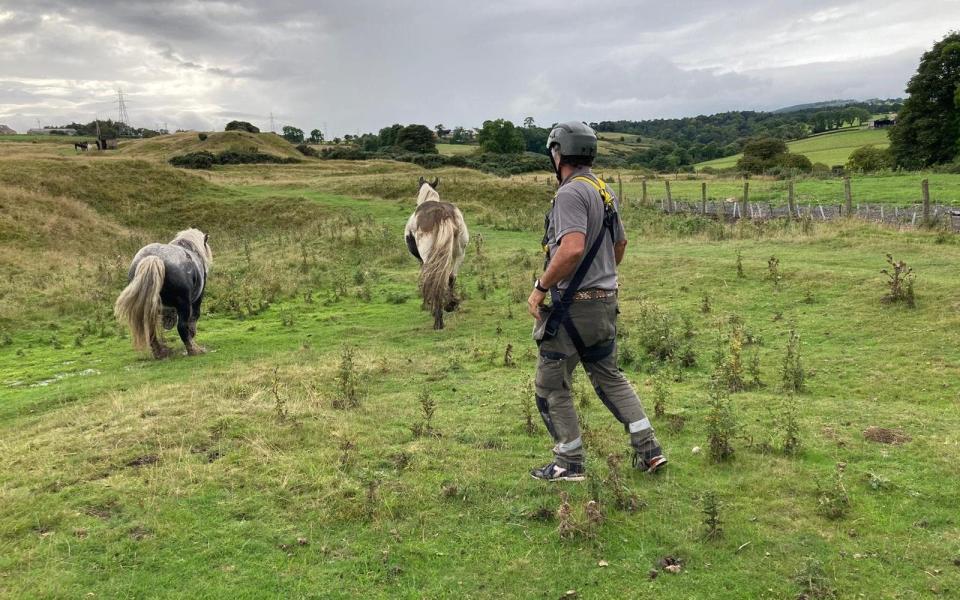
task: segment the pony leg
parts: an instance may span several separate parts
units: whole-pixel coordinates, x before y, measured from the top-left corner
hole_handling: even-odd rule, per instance
[[[197,331],[197,324],[200,314],[200,307],[202,300],[202,295],[191,307],[191,319],[188,323],[188,330],[190,335],[191,343],[198,354],[206,352],[206,349],[196,344],[195,339]]]
[[[443,309],[447,312],[452,312],[458,309],[460,301],[456,294],[455,288],[456,280],[456,276],[451,274],[448,281],[449,291],[448,300]]]
[[[151,351],[155,359],[161,359],[169,357],[172,353],[172,349],[165,345],[162,340],[151,334],[150,341],[150,345]]]
[[[190,304],[185,302],[180,302],[177,306],[178,316],[177,331],[189,355],[201,354],[204,350],[196,345],[193,340],[191,333],[192,308]]]
[[[433,328],[436,330],[442,330],[444,327],[443,310],[439,308],[433,310],[434,319],[435,319]]]

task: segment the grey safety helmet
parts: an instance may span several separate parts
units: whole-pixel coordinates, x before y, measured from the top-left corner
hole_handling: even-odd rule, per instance
[[[597,153],[597,137],[593,129],[581,122],[572,121],[558,124],[549,132],[546,146],[559,180],[559,164],[553,159],[552,149],[557,146],[560,157],[573,156],[595,158]]]

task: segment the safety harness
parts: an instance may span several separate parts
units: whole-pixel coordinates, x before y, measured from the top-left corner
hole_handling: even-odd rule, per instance
[[[557,284],[550,289],[551,299],[551,310],[545,325],[543,339],[550,339],[557,334],[561,324],[567,332],[583,362],[595,362],[603,359],[612,352],[613,343],[587,348],[569,315],[569,309],[573,299],[591,266],[606,236],[604,232],[609,232],[612,243],[615,238],[615,228],[618,217],[611,193],[607,189],[606,185],[600,178],[594,179],[580,174],[572,180],[586,182],[598,192],[604,204],[603,230],[599,234],[582,260],[562,295]],[[548,212],[545,221],[545,231],[543,241],[545,256],[545,270],[550,260],[548,241],[549,237],[550,213]]]

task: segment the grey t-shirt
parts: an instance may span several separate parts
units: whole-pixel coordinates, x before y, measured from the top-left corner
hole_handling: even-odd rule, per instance
[[[581,232],[586,236],[584,255],[588,253],[597,236],[602,234],[606,236],[580,286],[581,290],[594,288],[606,290],[617,290],[617,278],[614,242],[626,240],[626,235],[621,219],[617,220],[613,242],[603,225],[604,208],[602,199],[598,191],[589,183],[573,179],[578,176],[585,175],[595,178],[589,168],[584,167],[577,170],[560,185],[549,214],[549,223],[547,229],[547,245],[552,259],[564,235],[573,232]],[[567,289],[569,282],[569,278],[558,283],[559,290]],[[614,204],[619,211],[618,201],[614,195]]]

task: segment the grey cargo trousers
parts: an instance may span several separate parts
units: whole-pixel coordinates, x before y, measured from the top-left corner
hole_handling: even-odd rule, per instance
[[[547,428],[556,443],[553,449],[555,461],[560,467],[567,468],[570,463],[584,463],[584,452],[578,418],[571,391],[571,377],[576,366],[581,362],[598,396],[606,407],[624,426],[630,437],[631,446],[643,455],[659,445],[638,396],[631,385],[617,367],[616,324],[618,311],[617,297],[572,302],[568,313],[588,352],[585,360],[580,356],[565,329],[561,326],[557,335],[540,343],[535,383],[537,406]],[[591,362],[591,355],[604,353],[604,348],[611,350],[602,358]],[[544,320],[549,313],[545,309],[540,312]]]

